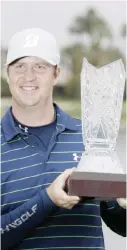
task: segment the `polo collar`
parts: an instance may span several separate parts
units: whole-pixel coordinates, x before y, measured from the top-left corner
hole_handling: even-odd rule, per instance
[[[2,128],[4,132],[5,137],[7,142],[12,140],[15,137],[20,134],[23,134],[24,136],[24,132],[20,130],[20,128],[16,126],[13,116],[12,117],[11,107],[10,107],[2,119],[1,124],[2,124]]]
[[[27,135],[26,133],[16,126],[11,110],[12,108],[10,107],[2,119],[1,124],[2,122],[2,128],[4,132],[5,137],[7,142],[12,140],[12,139],[18,135]],[[76,119],[70,116],[62,110],[61,109],[58,105],[54,103],[54,106],[56,110],[57,120],[56,128],[58,133],[64,131],[66,129],[72,130],[73,131],[77,131],[78,127],[77,129],[76,123]]]
[[[60,132],[65,130],[66,129],[76,131],[78,130],[76,124],[76,119],[70,116],[65,112],[56,104],[54,104],[55,108],[56,108],[57,120],[57,126],[56,126],[59,131]]]

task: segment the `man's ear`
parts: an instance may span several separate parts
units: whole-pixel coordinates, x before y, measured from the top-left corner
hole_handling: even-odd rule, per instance
[[[54,84],[54,87],[57,83],[60,72],[61,68],[60,70],[60,66],[56,66],[55,68],[54,75],[55,78],[53,86]]]

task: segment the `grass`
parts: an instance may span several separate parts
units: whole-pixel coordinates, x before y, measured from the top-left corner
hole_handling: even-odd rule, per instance
[[[77,118],[81,118],[81,104],[80,100],[71,100],[54,98],[56,99],[54,100],[64,111],[73,116]],[[1,118],[4,115],[9,105],[10,107],[11,103],[11,99],[2,99],[1,104],[2,104],[1,113]],[[126,123],[126,103],[124,100],[123,105],[121,119],[121,123],[124,127]]]
[[[56,99],[55,102],[66,112],[72,116],[76,117],[77,118],[81,118],[81,104],[80,100],[74,100],[60,99]]]
[[[69,114],[77,118],[81,118],[81,104],[80,100],[66,100],[57,99],[55,100],[58,105],[65,111]],[[121,118],[121,124],[124,125],[126,124],[126,103],[124,100],[123,104]]]

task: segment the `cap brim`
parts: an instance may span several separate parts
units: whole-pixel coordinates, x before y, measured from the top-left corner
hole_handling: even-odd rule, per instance
[[[5,66],[7,66],[16,60],[24,57],[29,57],[29,56],[33,57],[37,57],[43,60],[44,60],[50,64],[54,66],[58,65],[52,60],[48,59],[48,57],[44,55],[41,55],[43,56],[36,54],[38,53],[23,53],[19,54],[15,56],[9,58],[8,56],[6,63],[5,62]]]

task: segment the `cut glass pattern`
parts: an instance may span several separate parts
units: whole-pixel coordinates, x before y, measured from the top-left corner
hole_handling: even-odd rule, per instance
[[[121,114],[125,81],[125,71],[123,63],[121,59],[100,68],[95,67],[89,63],[86,58],[84,58],[82,67],[81,76],[81,98],[82,120],[82,124],[83,140],[85,148],[85,156],[90,159],[93,154],[94,163],[98,162],[97,157],[95,160],[94,156],[99,156],[100,161],[111,162],[111,156],[114,161],[114,166],[118,165],[118,159],[115,152],[115,147],[119,130]],[[91,171],[94,170],[93,166],[89,167],[89,169],[92,168]],[[108,165],[105,171],[108,172]],[[103,165],[103,172],[105,167]],[[98,164],[98,172],[99,170],[99,166]],[[102,163],[100,168],[101,170]],[[112,166],[113,168],[113,161]]]

